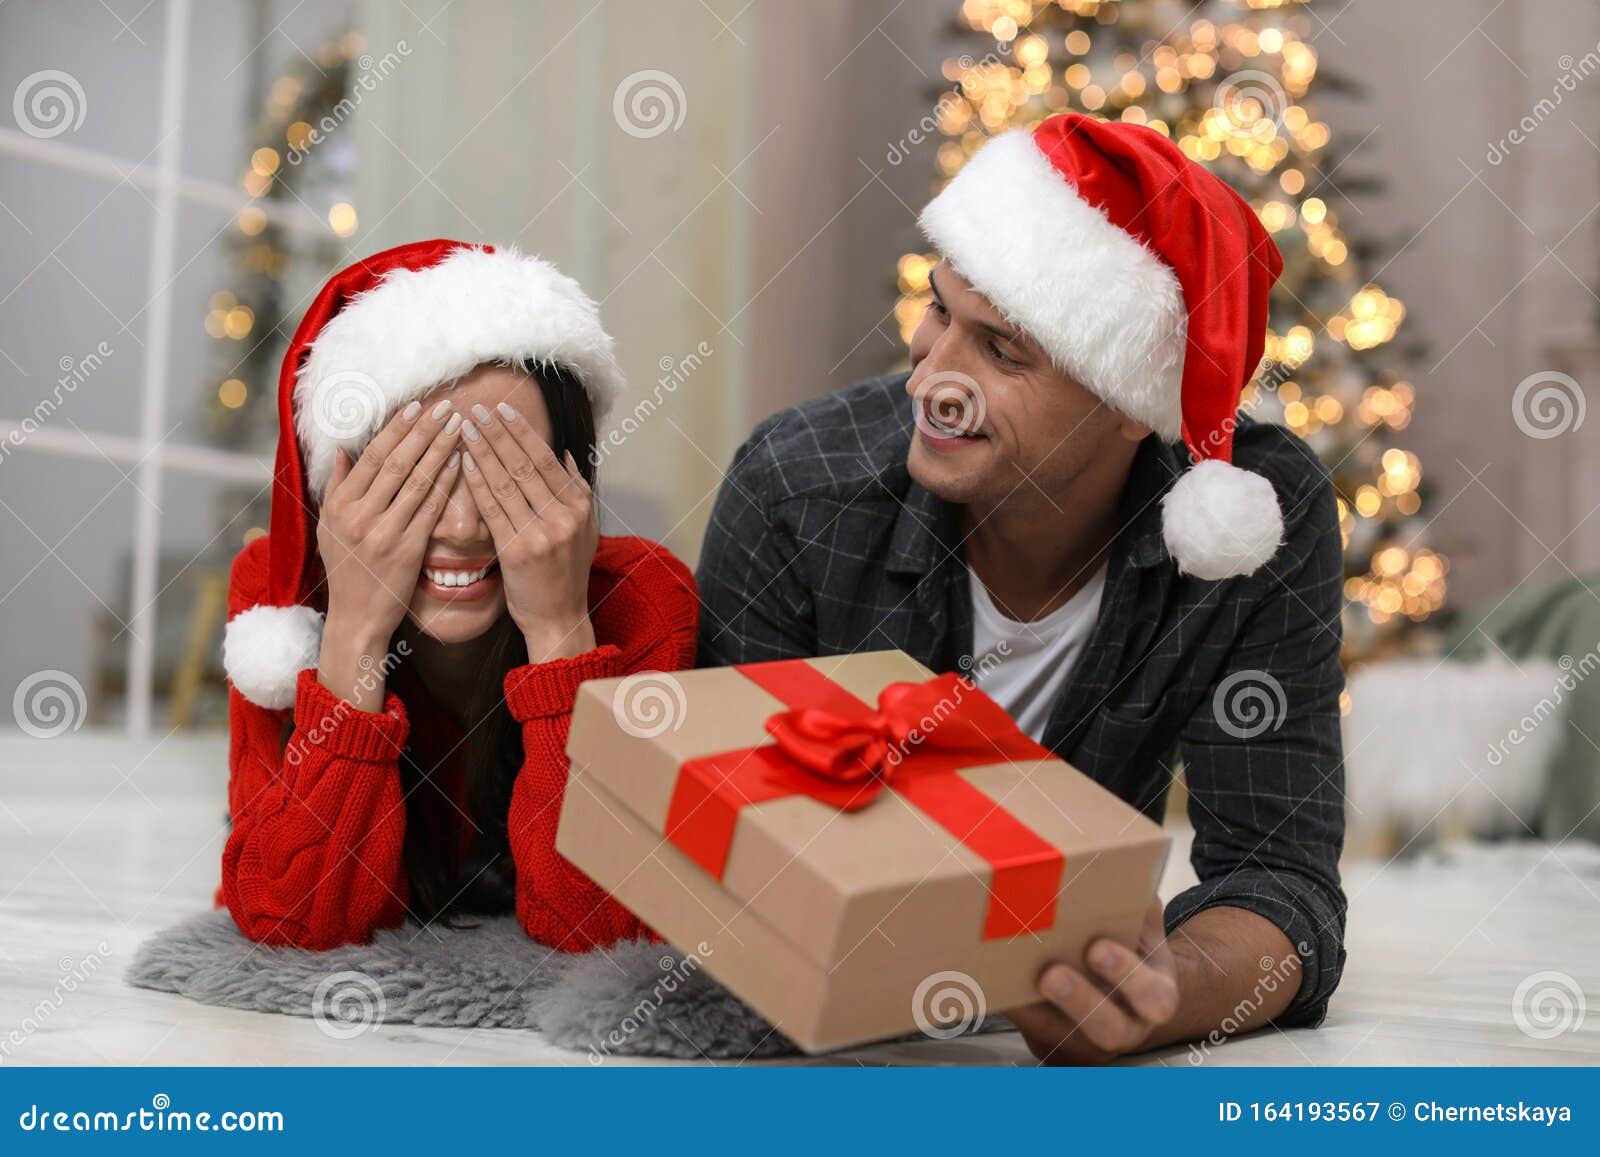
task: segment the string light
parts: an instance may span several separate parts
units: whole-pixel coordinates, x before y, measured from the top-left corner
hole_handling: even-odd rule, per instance
[[[1371,349],[1392,339],[1405,315],[1404,305],[1375,285],[1367,285],[1354,295],[1346,309],[1330,319],[1327,326],[1330,336],[1343,341],[1355,350]]]
[[[1411,549],[1402,544],[1390,543],[1381,547],[1372,555],[1372,567],[1366,574],[1346,580],[1345,591],[1347,598],[1364,606],[1370,621],[1381,626],[1399,616],[1419,622],[1443,607],[1447,588],[1448,559],[1425,548]]]
[[[329,225],[339,237],[348,237],[354,233],[358,223],[356,211],[349,203],[339,202],[331,207],[328,214]]]
[[[254,313],[248,306],[235,306],[224,314],[222,324],[224,336],[240,342],[249,336],[254,323]]]
[[[253,172],[265,177],[269,177],[276,173],[280,164],[280,157],[275,149],[268,147],[257,148],[252,155],[251,162],[251,168]]]

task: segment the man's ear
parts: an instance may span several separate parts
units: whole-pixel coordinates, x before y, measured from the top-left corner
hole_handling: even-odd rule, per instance
[[[1120,426],[1120,432],[1125,439],[1136,444],[1142,441],[1152,433],[1151,428],[1140,423],[1131,418],[1123,416]]]

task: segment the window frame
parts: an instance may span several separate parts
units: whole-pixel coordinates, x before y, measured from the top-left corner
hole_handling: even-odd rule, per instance
[[[148,255],[146,335],[140,379],[138,434],[132,436],[88,429],[25,428],[26,414],[0,411],[0,441],[23,433],[13,451],[59,458],[87,458],[131,467],[130,479],[149,500],[138,504],[134,523],[127,690],[124,734],[147,737],[153,725],[156,625],[161,545],[160,495],[165,476],[170,469],[220,481],[272,484],[271,457],[196,445],[170,444],[163,433],[169,401],[173,292],[181,268],[178,250],[179,213],[190,206],[225,210],[234,215],[252,205],[291,234],[324,241],[333,229],[307,205],[286,206],[218,182],[185,176],[182,167],[188,53],[192,26],[190,0],[167,0],[162,54],[158,144],[153,163],[135,162],[103,150],[76,145],[54,137],[41,139],[0,125],[0,157],[81,175],[86,179],[134,185],[153,197]]]

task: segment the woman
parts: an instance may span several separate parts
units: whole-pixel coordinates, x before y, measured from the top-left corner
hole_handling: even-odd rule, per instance
[[[690,572],[664,548],[638,538],[598,536],[592,488],[596,427],[623,384],[595,306],[572,281],[536,257],[433,241],[387,251],[337,274],[316,299],[289,348],[280,382],[280,433],[269,534],[248,544],[233,563],[225,662],[231,681],[231,833],[224,852],[221,896],[244,934],[259,942],[322,949],[362,940],[408,916],[423,921],[514,910],[529,935],[554,948],[579,952],[649,931],[554,849],[568,766],[564,748],[577,688],[585,680],[692,664],[697,603]]]

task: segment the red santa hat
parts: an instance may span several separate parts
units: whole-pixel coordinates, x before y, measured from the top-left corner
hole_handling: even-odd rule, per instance
[[[1170,139],[1147,127],[1067,113],[1000,136],[985,145],[923,210],[919,225],[947,261],[1003,314],[1041,345],[1057,366],[1111,406],[1172,442],[1182,438],[1194,460],[1163,500],[1163,539],[1181,571],[1208,580],[1250,574],[1270,559],[1282,541],[1283,520],[1271,482],[1230,464],[1240,394],[1262,359],[1270,289],[1282,270],[1282,255],[1250,206],[1222,181],[1186,157]]]
[[[550,263],[515,250],[437,240],[396,247],[358,262],[331,277],[308,310],[286,352],[279,380],[279,434],[270,516],[268,588],[264,602],[234,615],[225,628],[224,668],[244,698],[271,709],[292,706],[299,671],[317,665],[321,631],[321,568],[315,549],[315,514],[341,448],[354,459],[396,410],[484,364],[559,364],[583,382],[599,425],[623,389],[623,379],[593,300]]]

